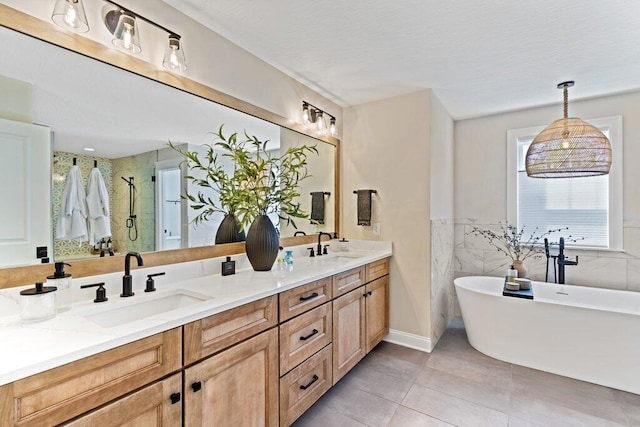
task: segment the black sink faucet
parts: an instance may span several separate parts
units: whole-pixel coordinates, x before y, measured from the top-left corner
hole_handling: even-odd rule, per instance
[[[318,241],[316,253],[316,256],[319,256],[323,254],[322,248],[322,242],[321,237],[324,235],[328,237],[329,237],[330,241],[332,239],[332,235],[328,233],[323,232],[319,232],[318,235]],[[326,250],[324,253],[325,254],[327,254]]]
[[[125,273],[123,277],[123,288],[120,297],[130,297],[134,295],[134,293],[132,290],[132,277],[130,274],[130,257],[135,256],[137,260],[138,266],[143,266],[143,260],[140,254],[136,252],[128,252],[125,257]]]
[[[578,256],[576,256],[575,261],[568,260],[564,254],[564,238],[560,236],[559,243],[559,252],[557,257],[558,271],[558,284],[565,284],[565,266],[578,265]]]

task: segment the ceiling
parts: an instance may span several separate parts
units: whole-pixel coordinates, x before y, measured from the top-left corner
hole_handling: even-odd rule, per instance
[[[261,1],[249,0],[163,0],[171,5],[277,68],[343,106],[355,105],[432,87],[455,120],[560,102],[561,96],[555,85],[563,80],[576,80],[576,86],[570,90],[570,99],[581,99],[640,89],[640,2],[631,0],[467,0],[333,1],[315,2],[296,0]]]

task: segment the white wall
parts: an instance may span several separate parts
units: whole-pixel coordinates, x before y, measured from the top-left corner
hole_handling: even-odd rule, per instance
[[[458,274],[483,274],[502,275],[507,262],[506,258],[497,258],[485,244],[465,234],[472,220],[489,225],[505,219],[507,214],[506,172],[507,152],[506,136],[507,130],[537,126],[545,126],[562,116],[562,105],[555,105],[455,122],[454,176],[456,231],[456,270]],[[640,120],[640,92],[572,102],[569,106],[569,115],[586,120],[619,115],[623,116],[624,170],[624,252],[584,251],[569,253],[580,255],[580,265],[566,269],[567,282],[572,283],[640,291],[640,185],[640,170],[637,165],[640,154]],[[544,278],[544,262],[532,261],[534,277]]]
[[[430,98],[430,118],[431,122],[430,135],[430,148],[431,152],[430,159],[431,176],[430,195],[430,219],[445,219],[454,218],[454,123],[451,116],[433,92]]]
[[[429,196],[430,186],[429,138],[430,134],[430,90],[425,90],[411,94],[346,108],[344,113],[345,121],[345,133],[342,145],[342,234],[348,239],[368,239],[392,241],[394,255],[391,262],[390,282],[390,328],[428,338],[431,330],[430,307],[430,200]],[[372,223],[380,223],[380,236],[373,235],[373,227],[357,226],[356,197],[352,192],[358,189],[374,189],[378,192],[372,196]]]

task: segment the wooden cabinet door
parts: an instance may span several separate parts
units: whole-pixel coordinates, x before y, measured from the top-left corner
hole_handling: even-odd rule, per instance
[[[366,353],[365,331],[364,327],[365,321],[365,286],[360,287],[334,300],[333,305],[333,381],[334,385],[340,379],[363,358]]]
[[[90,413],[64,425],[70,427],[180,427],[182,423],[182,401],[181,397],[182,387],[182,374],[177,374],[164,380],[149,386],[126,397],[116,401],[100,409]]]
[[[380,278],[366,285],[366,333],[367,353],[379,343],[389,332],[389,275]]]
[[[243,342],[205,360],[185,370],[185,393],[184,426],[229,426],[238,427],[277,426],[279,418],[278,336],[277,327]]]
[[[47,427],[64,422],[148,384],[180,369],[182,360],[182,328],[177,328],[151,336],[14,382],[0,388],[0,427],[10,426]]]

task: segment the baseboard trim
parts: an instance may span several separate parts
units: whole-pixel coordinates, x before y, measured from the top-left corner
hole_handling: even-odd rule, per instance
[[[387,342],[418,350],[429,353],[432,351],[432,344],[430,338],[397,330],[390,329],[388,335],[383,340]]]

